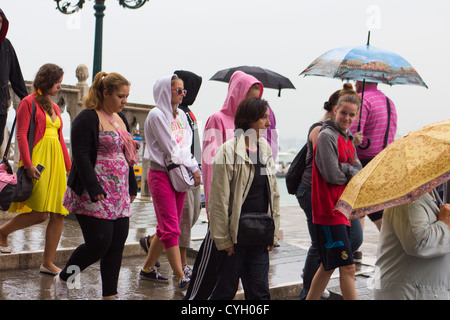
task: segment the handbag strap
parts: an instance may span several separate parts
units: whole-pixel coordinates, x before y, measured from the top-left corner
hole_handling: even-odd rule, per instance
[[[36,107],[34,99],[33,98],[32,105],[32,111],[28,133],[28,142],[30,158],[31,159],[33,148],[34,141],[35,125],[35,119]],[[11,145],[12,141],[12,137],[13,137],[16,124],[17,117],[17,113],[16,115],[13,122],[13,123],[8,141],[3,157],[3,162],[6,163],[7,161],[7,156],[9,152]]]
[[[267,173],[266,175],[266,184],[267,192],[269,203],[271,214],[272,219],[273,217],[273,211],[271,199],[271,195],[268,177]],[[236,170],[235,165],[236,165],[237,157],[236,151],[237,145],[237,139],[235,139],[234,148],[234,155],[233,172],[237,171]],[[262,167],[266,168],[266,164],[262,164]],[[258,152],[258,158],[259,156],[259,143],[258,146]],[[231,216],[231,211],[230,214]],[[267,172],[267,169],[266,170]]]
[[[271,195],[269,183],[269,177],[266,173],[266,183],[268,195],[269,204],[271,213],[271,217],[273,218],[273,211],[271,199]],[[267,164],[264,164],[264,168],[267,168],[266,165]],[[267,172],[267,169],[266,170]]]
[[[2,160],[5,164],[7,161],[7,156],[9,152],[11,146],[12,138],[14,133],[16,122],[16,120],[17,116],[15,116],[12,127],[9,138],[8,139],[7,145],[4,152]]]
[[[114,126],[118,132],[122,132],[122,131],[118,123],[102,109],[101,110],[102,114],[106,117],[111,124],[114,125]]]

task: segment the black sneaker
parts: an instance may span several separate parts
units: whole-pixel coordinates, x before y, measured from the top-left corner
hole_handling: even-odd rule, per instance
[[[147,236],[145,237],[141,237],[139,241],[141,248],[146,252],[144,253],[148,254],[149,246],[150,246],[149,241],[149,237],[151,236]]]
[[[151,236],[147,236],[145,237],[141,237],[139,241],[141,247],[145,252],[147,255],[150,245],[150,240]],[[156,261],[155,267],[159,268],[160,266],[160,262],[158,261]]]
[[[182,290],[187,289],[188,284],[189,286],[190,278],[186,276],[183,276],[178,282],[178,288]]]
[[[140,271],[140,278],[144,280],[148,280],[158,282],[164,283],[168,283],[169,281],[169,279],[165,277],[164,277],[158,272],[156,268],[154,269],[153,269],[149,272],[147,272],[143,270]]]

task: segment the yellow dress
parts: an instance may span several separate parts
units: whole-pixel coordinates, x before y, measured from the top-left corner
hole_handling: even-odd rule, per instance
[[[64,157],[59,139],[58,131],[61,125],[59,117],[53,123],[50,117],[46,113],[46,130],[42,139],[36,145],[33,150],[32,157],[32,162],[34,166],[40,164],[45,167],[39,180],[33,179],[33,189],[31,197],[26,201],[19,203],[16,202],[12,203],[8,211],[21,213],[34,211],[43,212],[51,212],[60,214],[65,216],[69,213],[63,205],[63,199],[67,185]],[[20,161],[18,166],[22,166],[22,161]]]

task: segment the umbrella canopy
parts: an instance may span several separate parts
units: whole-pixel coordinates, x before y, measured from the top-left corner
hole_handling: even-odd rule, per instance
[[[234,72],[239,70],[253,76],[261,82],[264,86],[266,88],[278,89],[279,91],[278,97],[279,95],[280,97],[281,89],[295,89],[294,85],[291,82],[288,78],[270,70],[255,66],[240,66],[238,67],[230,68],[219,71],[209,79],[213,80],[225,82],[229,82],[231,77]]]
[[[350,47],[343,47],[331,50],[325,53],[313,61],[300,75],[320,76],[350,80],[363,81],[361,108],[362,109],[364,97],[364,90],[365,82],[385,83],[390,85],[397,84],[402,84],[423,86],[428,88],[414,68],[403,58],[397,54],[389,51],[370,46],[370,30],[368,36],[368,40],[366,46]],[[367,145],[363,147],[362,145],[357,147],[361,149],[367,149],[370,145],[370,139],[367,139]],[[362,111],[359,115],[358,131],[360,132]]]
[[[419,130],[410,133],[406,136],[395,141],[389,145],[381,152],[355,176],[351,179],[336,205],[335,209],[345,214],[350,220],[364,215],[408,202],[413,201],[425,193],[430,191],[450,179],[450,119],[426,126]]]
[[[325,53],[313,61],[300,75],[309,76],[321,76],[335,78],[382,83],[391,85],[398,84],[415,85],[428,87],[413,67],[403,58],[395,53],[368,45],[355,47],[343,47],[331,50]]]

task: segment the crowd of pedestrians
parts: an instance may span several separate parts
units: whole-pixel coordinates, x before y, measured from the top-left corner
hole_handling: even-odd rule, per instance
[[[252,75],[237,70],[231,77],[223,107],[209,117],[205,125],[201,146],[198,124],[191,108],[200,90],[202,78],[189,71],[179,70],[157,80],[153,87],[155,106],[148,114],[144,130],[146,145],[143,156],[149,160],[148,184],[157,220],[156,233],[139,240],[147,255],[138,276],[143,280],[169,283],[168,275],[159,271],[159,257],[165,250],[178,288],[186,291],[185,300],[234,299],[240,280],[247,300],[269,300],[269,252],[277,245],[280,222],[279,194],[275,166],[277,148],[274,113],[263,96],[263,84]],[[118,299],[117,287],[125,241],[128,235],[130,206],[137,194],[137,185],[132,164],[127,157],[127,143],[130,127],[123,113],[130,91],[130,83],[122,74],[97,72],[87,95],[82,100],[83,108],[71,125],[71,159],[62,135],[63,124],[58,106],[49,98],[59,93],[64,73],[62,67],[49,63],[40,67],[33,82],[33,92],[28,95],[14,49],[6,36],[9,24],[4,13],[0,11],[0,146],[2,141],[10,99],[8,81],[21,101],[17,110],[17,142],[20,153],[20,166],[24,166],[27,176],[33,180],[33,196],[22,202],[13,202],[8,211],[20,213],[0,227],[0,254],[10,253],[8,234],[49,219],[45,237],[45,248],[40,272],[54,276],[56,297],[61,300],[70,298],[69,279],[99,260],[103,299]],[[395,138],[397,119],[394,103],[378,89],[376,83],[357,83],[355,90],[349,82],[332,94],[324,105],[325,115],[308,130],[306,168],[296,194],[307,220],[311,243],[302,274],[304,281],[300,299],[317,299],[327,295],[326,287],[334,270],[339,268],[340,284],[344,299],[357,299],[355,287],[355,264],[361,260],[360,246],[363,238],[364,219],[349,220],[334,208],[349,181]],[[447,271],[450,257],[450,205],[437,206],[427,193],[416,202],[369,215],[380,231],[380,254],[378,262],[381,285],[375,292],[375,298],[419,299],[431,296],[448,299],[450,295],[450,275]],[[84,243],[77,247],[61,270],[53,262],[61,235],[65,215],[74,214],[83,233]],[[190,245],[190,232],[200,213],[200,184],[204,189],[208,229],[193,266],[187,264],[186,252]],[[190,172],[193,182],[188,191],[177,191],[169,171],[169,162]],[[34,141],[30,143],[28,136],[33,129]]]

